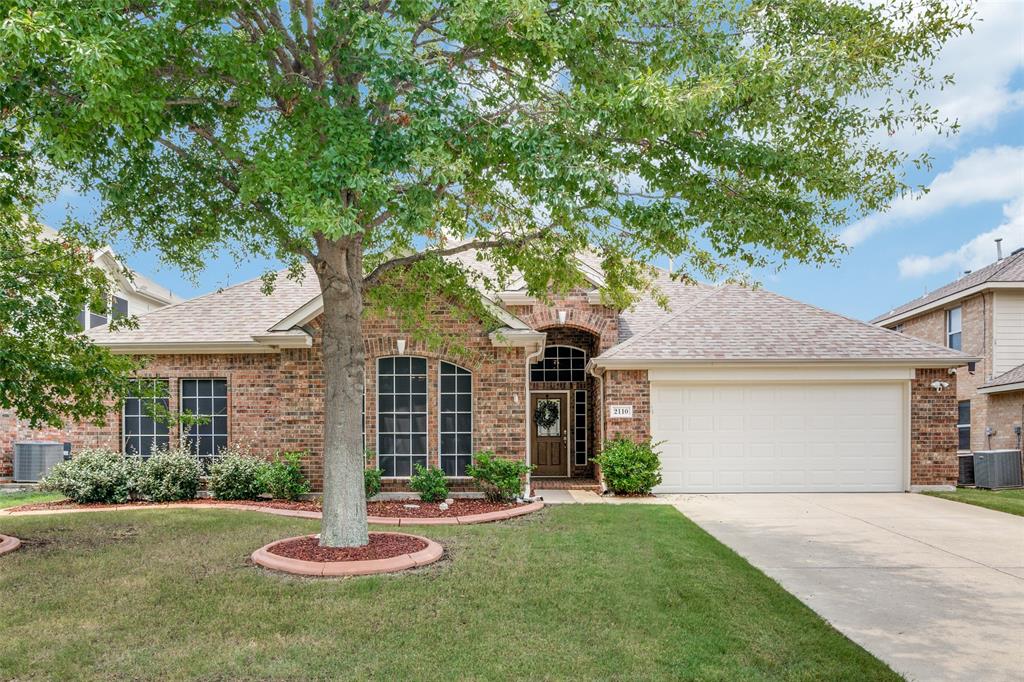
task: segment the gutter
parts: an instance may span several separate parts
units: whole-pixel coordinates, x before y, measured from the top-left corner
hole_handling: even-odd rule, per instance
[[[1008,392],[1019,391],[1024,391],[1024,382],[1016,382],[1011,383],[979,388],[978,387],[977,392],[983,394],[988,394]]]
[[[593,359],[587,363],[586,371],[594,377],[598,385],[598,393],[600,400],[601,413],[598,417],[598,421],[600,433],[600,442],[602,446],[605,441],[605,418],[606,410],[604,390],[603,373],[597,372],[598,368]],[[595,462],[595,466],[598,472],[597,479],[601,487],[602,494],[606,493],[608,489],[604,482],[603,473],[598,465]]]
[[[849,359],[783,359],[773,358],[713,359],[617,358],[594,358],[591,362],[594,366],[604,369],[648,369],[654,367],[716,367],[742,365],[747,366],[785,366],[800,367],[827,366],[831,367],[844,365],[865,366],[880,365],[915,368],[948,368],[964,366],[971,362],[980,362],[981,358],[965,356],[961,358],[943,360],[934,358],[906,359],[879,358]]]
[[[524,420],[526,439],[526,463],[529,467],[532,461],[531,440],[530,434],[532,427],[530,409],[530,365],[543,356],[545,349],[545,344],[543,339],[533,351],[527,351],[525,360]],[[531,474],[529,470],[526,475],[525,488],[523,495],[523,500],[531,497]],[[546,333],[540,332],[539,333],[546,341]]]

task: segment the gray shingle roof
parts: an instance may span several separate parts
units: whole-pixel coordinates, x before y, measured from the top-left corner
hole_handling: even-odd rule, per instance
[[[934,290],[917,299],[904,304],[871,320],[873,325],[889,318],[908,312],[927,305],[933,302],[986,283],[995,282],[1024,282],[1024,251],[1020,251],[1001,260],[997,261]]]
[[[288,279],[286,270],[279,273],[273,294],[267,297],[261,292],[262,281],[258,278],[138,316],[138,328],[110,331],[107,325],[90,329],[86,334],[101,344],[144,343],[253,343],[253,336],[267,335],[268,329],[292,312],[319,294],[319,283],[314,273],[309,268],[300,282]],[[302,331],[275,332],[275,335],[298,335]]]
[[[980,387],[983,388],[991,388],[1013,384],[1024,383],[1024,363],[992,379]]]
[[[733,285],[715,288],[692,288],[674,307],[675,311],[602,354],[598,360],[730,361],[879,360],[923,360],[964,364],[971,358],[965,354],[852,319],[766,291]]]

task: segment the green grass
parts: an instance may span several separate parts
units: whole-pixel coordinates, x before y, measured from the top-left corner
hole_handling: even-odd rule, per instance
[[[155,510],[0,519],[0,529],[24,540],[23,549],[0,558],[0,668],[4,678],[203,679],[553,679],[852,680],[899,679],[887,666],[841,635],[771,580],[670,507],[566,505],[500,524],[426,528],[421,532],[444,543],[448,556],[438,564],[406,574],[323,581],[275,575],[250,566],[246,557],[256,548],[275,539],[317,530],[317,522],[230,511]]]
[[[58,493],[51,493],[35,491],[20,491],[18,492],[0,492],[0,509],[12,507],[26,504],[46,502],[59,500],[65,497]]]
[[[928,491],[924,494],[983,507],[1015,515],[1024,516],[1024,489],[989,490],[970,488],[960,488],[952,492]]]

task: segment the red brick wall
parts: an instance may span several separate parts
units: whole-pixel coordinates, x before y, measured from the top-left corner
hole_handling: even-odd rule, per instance
[[[303,467],[315,491],[322,487],[323,373],[319,337],[315,334],[313,348],[262,354],[201,355],[158,355],[153,357],[141,375],[169,379],[171,411],[177,411],[180,378],[223,377],[228,381],[229,443],[248,446],[257,454],[269,456],[278,451],[308,451]],[[375,451],[376,358],[397,353],[395,339],[407,338],[406,355],[416,355],[428,358],[428,463],[438,465],[438,367],[442,358],[473,371],[474,427],[474,450],[492,449],[503,457],[525,458],[525,351],[520,348],[494,348],[480,323],[454,320],[439,310],[434,313],[443,329],[458,336],[460,343],[431,351],[399,331],[392,320],[368,319],[365,324],[367,445]],[[63,429],[30,430],[25,424],[18,424],[12,415],[0,413],[0,475],[12,475],[13,441],[28,439],[48,439],[71,442],[73,451],[89,447],[103,447],[120,450],[120,414],[112,411],[105,426],[69,425]],[[177,442],[177,434],[172,433],[172,443]]]
[[[957,444],[957,405],[956,374],[951,375],[947,369],[918,369],[911,383],[910,420],[911,440],[911,485],[955,485],[958,477]],[[936,381],[948,382],[950,386],[938,392],[930,385]]]
[[[604,440],[611,440],[621,436],[637,442],[650,439],[650,390],[647,370],[609,370],[603,375],[604,389],[603,412],[604,426]],[[612,419],[609,415],[612,405],[633,405],[633,417],[626,419],[620,418]]]

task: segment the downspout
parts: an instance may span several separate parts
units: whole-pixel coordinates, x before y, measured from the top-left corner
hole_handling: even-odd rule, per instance
[[[530,373],[531,365],[543,356],[546,344],[546,341],[538,344],[537,350],[527,354],[525,360],[525,380],[524,401],[525,427],[526,463],[529,467],[532,462],[531,439],[531,431],[532,427],[530,409]],[[525,488],[522,495],[523,499],[527,499],[531,497],[532,486],[531,483],[531,474],[528,470],[526,477]]]
[[[600,432],[599,443],[603,444],[605,440],[605,417],[606,411],[605,398],[603,388],[603,375],[598,372],[593,360],[589,360],[587,370],[595,379],[598,385],[598,395],[600,398],[600,414],[597,420]],[[598,472],[597,479],[603,493],[608,492],[603,480],[603,474],[600,469],[595,463],[595,466]]]

